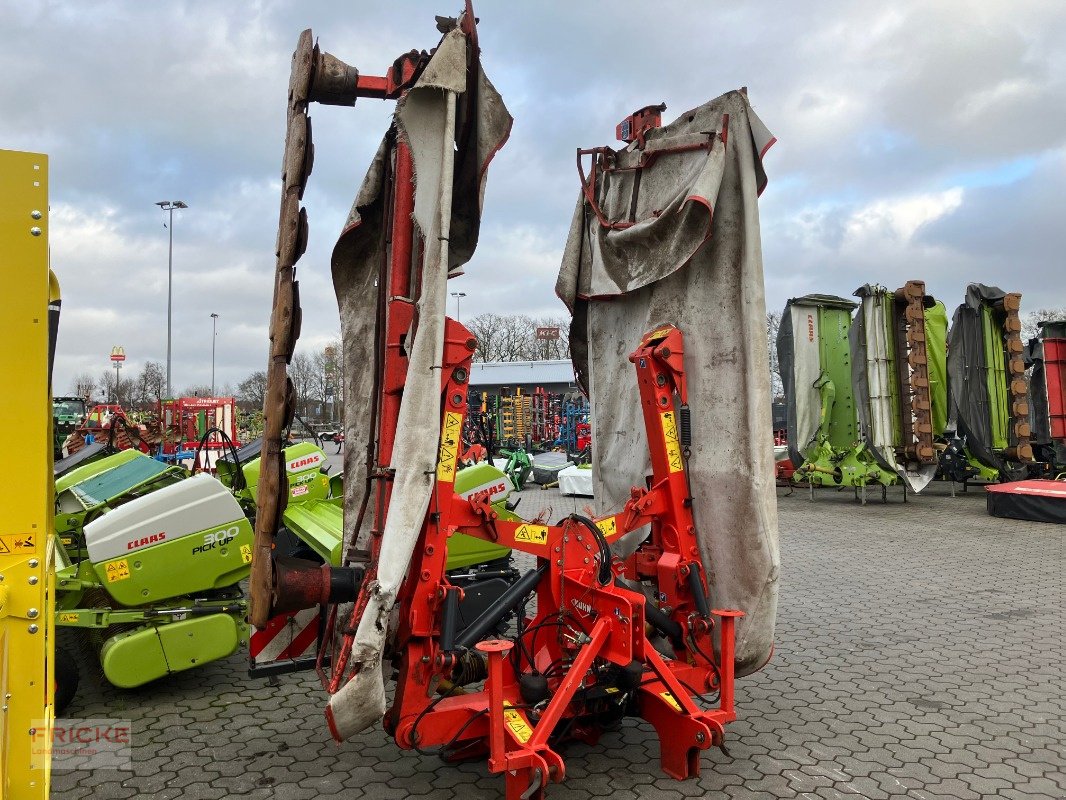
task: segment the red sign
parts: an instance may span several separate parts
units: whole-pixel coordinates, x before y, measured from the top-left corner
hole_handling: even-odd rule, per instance
[[[117,346],[112,348],[110,359],[113,362],[122,362],[126,360],[126,357],[124,353],[124,347]]]
[[[560,337],[560,329],[557,327],[537,327],[535,337],[538,340],[558,340]]]

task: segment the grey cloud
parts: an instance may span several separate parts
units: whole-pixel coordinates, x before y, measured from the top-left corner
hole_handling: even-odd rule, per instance
[[[969,279],[1024,284],[1027,305],[1065,304],[1066,279],[1055,265],[1064,243],[1054,204],[1064,187],[1060,152],[1066,145],[1066,17],[1055,3],[898,2],[892,5],[846,2],[712,4],[669,0],[654,5],[618,2],[610,7],[582,3],[478,4],[485,65],[516,117],[512,138],[491,168],[481,246],[454,290],[467,292],[461,316],[484,312],[563,313],[553,293],[554,275],[578,191],[574,149],[612,143],[615,122],[639,106],[665,100],[668,119],[726,90],[747,84],[756,110],[780,140],[766,159],[771,182],[761,202],[768,305],[779,309],[786,297],[806,291],[849,292],[862,282],[923,278],[952,306]],[[299,30],[311,26],[325,49],[376,75],[400,53],[436,44],[433,13],[455,14],[461,2],[368,4],[263,2],[232,4],[182,0],[161,4],[50,2],[31,4],[0,0],[0,146],[51,153],[52,259],[66,290],[56,388],[82,369],[103,369],[112,344],[125,344],[131,365],[165,356],[166,233],[154,201],[170,197],[190,203],[175,226],[175,383],[180,386],[209,380],[210,311],[219,312],[218,382],[234,383],[264,366],[289,56]],[[311,222],[311,245],[300,265],[306,342],[325,340],[338,329],[329,268],[330,251],[370,158],[388,124],[391,104],[361,100],[355,109],[314,108],[316,167],[305,199]],[[983,189],[965,176],[1023,158],[1037,161],[1034,174]],[[956,208],[943,198],[956,187],[963,192]]]

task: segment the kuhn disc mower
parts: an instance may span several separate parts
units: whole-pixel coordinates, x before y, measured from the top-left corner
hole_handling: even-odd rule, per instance
[[[401,748],[437,749],[449,759],[487,757],[490,770],[504,774],[509,799],[536,798],[567,774],[559,747],[570,739],[593,742],[627,714],[650,721],[659,737],[663,770],[678,779],[698,775],[701,751],[722,744],[725,725],[733,719],[734,629],[740,610],[711,608],[688,471],[692,434],[683,332],[669,323],[650,328],[630,354],[650,466],[622,504],[603,515],[524,520],[495,503],[508,484],[498,471],[481,485],[458,491],[459,467],[475,338],[459,322],[445,317],[447,285],[475,251],[487,164],[508,137],[511,119],[481,67],[475,20],[469,1],[458,19],[437,18],[442,38],[434,50],[403,54],[382,77],[364,75],[313,45],[310,30],[299,37],[291,78],[263,445],[251,578],[251,622],[261,628],[281,609],[327,605],[329,622],[320,656],[321,676],[331,696],[325,716],[334,737],[344,740],[380,721]],[[347,395],[344,523],[347,537],[342,567],[305,566],[271,557],[287,496],[280,488],[282,434],[294,407],[287,369],[300,328],[295,266],[307,243],[307,222],[299,203],[311,169],[309,103],[353,105],[359,97],[396,100],[396,112],[333,253],[333,277],[340,307]],[[446,567],[460,537],[528,555],[529,570],[492,591],[475,617],[461,610],[474,592]],[[692,157],[721,168],[729,116],[715,118],[716,129],[640,157],[646,134],[660,119],[650,112],[619,133],[645,169],[657,160]],[[611,547],[641,528],[651,532],[622,558]],[[328,588],[354,577],[359,591],[325,600]],[[777,579],[775,566],[758,590]],[[392,675],[396,686],[387,696],[384,683]],[[702,201],[693,212],[709,221]],[[729,102],[748,108],[739,94]],[[710,236],[700,231],[694,249]]]

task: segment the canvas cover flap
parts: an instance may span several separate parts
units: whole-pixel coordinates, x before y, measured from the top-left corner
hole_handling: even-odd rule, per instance
[[[650,463],[634,370],[628,359],[645,332],[662,323],[675,323],[685,335],[685,363],[694,440],[688,465],[697,530],[714,606],[743,609],[737,632],[737,667],[741,675],[759,668],[771,655],[777,602],[779,558],[762,264],[757,199],[766,182],[761,156],[774,141],[741,92],[731,92],[679,116],[673,123],[648,133],[649,148],[711,137],[712,148],[660,156],[642,171],[638,188],[634,171],[611,173],[598,182],[595,200],[609,220],[633,219],[634,225],[624,230],[604,229],[583,195],[577,203],[557,282],[557,293],[572,311],[571,348],[578,377],[589,393],[593,423],[595,495],[603,511],[623,507],[632,486],[643,485]],[[619,164],[630,164],[640,155],[635,145],[619,155]],[[619,543],[624,553],[637,547],[631,535]]]
[[[329,702],[334,728],[345,739],[377,721],[386,709],[381,657],[390,634],[389,618],[429,504],[440,435],[440,373],[448,276],[455,275],[475,250],[479,231],[484,178],[489,161],[509,135],[511,119],[501,99],[477,62],[473,91],[468,91],[466,36],[457,28],[445,35],[419,80],[397,103],[393,126],[376,153],[333,254],[332,272],[340,311],[345,379],[345,437],[352,446],[345,449],[345,538],[365,545],[367,530],[354,530],[366,485],[367,450],[359,445],[372,435],[370,398],[374,396],[374,369],[377,340],[377,279],[385,256],[386,182],[397,136],[411,148],[416,183],[414,221],[424,243],[422,276],[414,325],[406,338],[408,370],[397,426],[392,494],[377,567],[377,578],[357,630],[351,661],[361,669]],[[473,133],[457,141],[456,119],[472,113],[475,121]]]

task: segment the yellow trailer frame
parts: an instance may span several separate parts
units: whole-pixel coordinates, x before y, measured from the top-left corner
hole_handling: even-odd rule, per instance
[[[52,347],[59,306],[58,285],[48,266],[48,158],[40,154],[0,150],[0,286],[0,339],[7,349],[10,380],[0,394],[0,419],[17,420],[24,435],[19,446],[0,449],[0,605],[0,726],[0,797],[4,800],[48,798],[50,779],[50,748],[53,724],[54,586],[55,535],[53,526],[52,419],[50,378]]]

